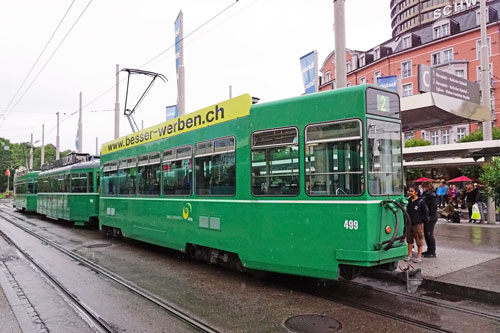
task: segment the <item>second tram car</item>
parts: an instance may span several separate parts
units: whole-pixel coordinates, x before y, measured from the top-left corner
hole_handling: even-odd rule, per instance
[[[369,84],[266,103],[253,105],[250,95],[244,95],[106,143],[102,146],[101,161],[102,174],[99,218],[100,228],[109,234],[122,234],[127,237],[187,252],[194,256],[215,263],[241,265],[253,269],[332,279],[337,279],[339,274],[348,278],[358,268],[385,264],[389,266],[406,255],[407,249],[404,240],[401,129],[399,95]]]
[[[76,225],[85,225],[90,222],[97,223],[99,210],[99,195],[98,191],[99,177],[99,159],[91,159],[90,155],[86,154],[81,154],[73,153],[51,164],[44,165],[39,175],[39,186],[37,208],[38,213],[53,219],[61,219],[73,222]]]

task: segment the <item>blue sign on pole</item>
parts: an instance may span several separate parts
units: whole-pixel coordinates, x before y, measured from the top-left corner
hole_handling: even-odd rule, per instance
[[[166,106],[166,119],[167,121],[175,118],[178,117],[178,106],[176,105]]]
[[[180,63],[180,29],[179,16],[178,16],[175,22],[175,50],[176,68],[176,72],[178,75],[178,71]]]
[[[385,76],[383,77],[377,77],[377,85],[384,88],[391,89],[397,92],[398,92],[398,80],[397,76]]]
[[[317,52],[313,51],[301,57],[300,60],[301,67],[304,85],[305,93],[314,93],[316,90],[316,75],[317,71],[316,66],[316,53]]]

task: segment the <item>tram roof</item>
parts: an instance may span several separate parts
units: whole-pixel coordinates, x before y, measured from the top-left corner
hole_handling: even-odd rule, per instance
[[[403,131],[419,130],[434,127],[438,124],[441,126],[447,126],[466,123],[477,122],[491,121],[491,113],[488,108],[481,105],[436,93],[430,92],[401,98],[401,118]]]

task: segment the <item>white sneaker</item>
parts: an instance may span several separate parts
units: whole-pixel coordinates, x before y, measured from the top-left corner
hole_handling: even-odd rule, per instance
[[[412,257],[413,256],[408,256],[403,260],[406,262],[407,262],[411,261]]]
[[[422,258],[421,257],[417,257],[413,259],[413,262],[418,263],[422,262]]]

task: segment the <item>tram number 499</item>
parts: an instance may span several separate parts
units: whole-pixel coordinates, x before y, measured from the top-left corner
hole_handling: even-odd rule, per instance
[[[345,220],[344,224],[344,228],[345,228],[349,230],[357,230],[358,228],[358,221],[356,220]]]

